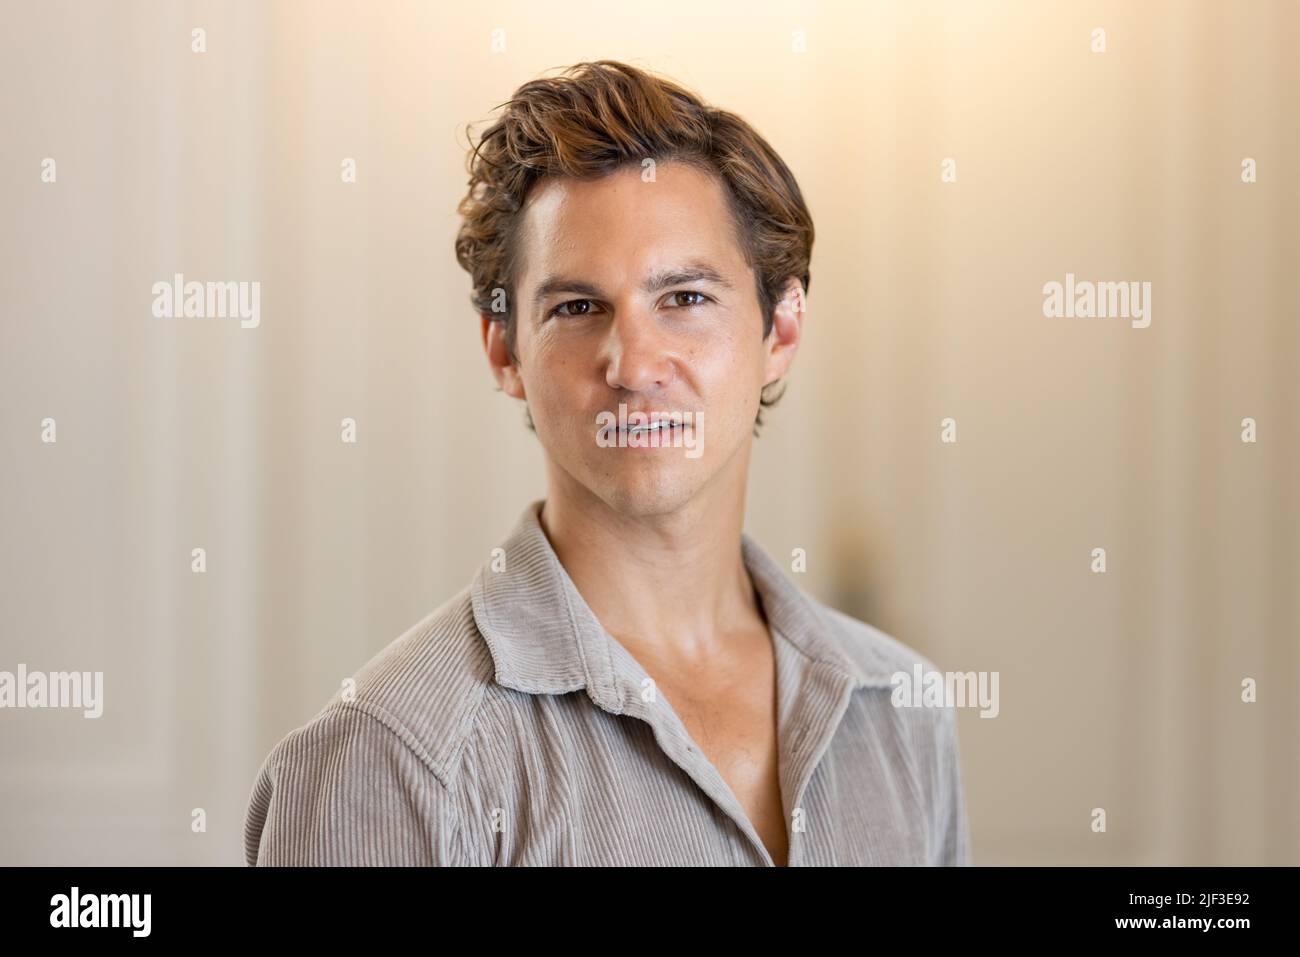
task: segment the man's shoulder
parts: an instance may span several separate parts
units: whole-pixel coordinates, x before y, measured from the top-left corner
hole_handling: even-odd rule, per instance
[[[490,655],[474,621],[467,588],[405,630],[349,677],[313,718],[282,737],[266,757],[254,781],[245,818],[245,855],[247,863],[434,863],[453,859],[448,821],[455,815],[448,797],[462,751],[493,673]],[[405,834],[410,838],[397,847],[379,837]]]
[[[742,535],[742,551],[752,578],[764,601],[770,623],[788,633],[812,658],[829,657],[842,667],[847,667],[866,687],[890,687],[892,676],[901,671],[909,672],[919,663],[925,670],[933,667],[927,658],[914,648],[881,629],[817,599],[760,545],[748,535]]]
[[[347,679],[311,720],[288,735],[275,748],[281,754],[308,741],[328,742],[338,733],[355,734],[360,722],[370,735],[400,741],[400,747],[416,756],[446,786],[454,772],[457,759],[494,672],[490,654],[474,620],[469,588],[465,588],[394,638]]]

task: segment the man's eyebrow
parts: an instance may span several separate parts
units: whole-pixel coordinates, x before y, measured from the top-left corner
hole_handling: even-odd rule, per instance
[[[728,289],[733,288],[732,283],[713,267],[704,262],[691,262],[682,267],[662,270],[651,274],[641,283],[641,290],[646,293],[654,293],[673,286],[702,282],[713,284]],[[549,276],[538,286],[534,296],[534,303],[538,308],[549,296],[559,293],[569,293],[597,299],[607,298],[597,285],[580,280],[558,276]]]

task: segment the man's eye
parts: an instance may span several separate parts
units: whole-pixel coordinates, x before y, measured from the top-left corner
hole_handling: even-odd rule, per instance
[[[588,314],[589,309],[592,304],[592,300],[580,299],[563,302],[552,309],[550,315],[555,316],[579,316]],[[564,309],[572,307],[577,311],[564,312]]]
[[[700,305],[708,301],[708,297],[704,294],[694,291],[680,291],[672,294],[675,304],[682,307],[687,307],[696,305]],[[683,302],[680,297],[698,297],[697,301]]]

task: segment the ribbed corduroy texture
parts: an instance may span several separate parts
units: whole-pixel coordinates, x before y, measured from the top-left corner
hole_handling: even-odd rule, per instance
[[[245,855],[250,865],[772,865],[772,861],[736,797],[694,742],[664,695],[642,695],[647,672],[599,624],[559,562],[537,518],[542,502],[531,503],[504,546],[505,569],[486,563],[470,586],[406,632],[360,669],[353,694],[338,693],[314,719],[279,742],[265,761],[252,790],[245,828]],[[893,707],[890,676],[931,662],[884,633],[812,600],[746,535],[741,550],[767,616],[776,650],[780,787],[788,819],[789,865],[969,864],[967,825],[953,709]]]

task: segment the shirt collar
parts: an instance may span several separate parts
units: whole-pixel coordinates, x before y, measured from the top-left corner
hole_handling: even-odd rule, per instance
[[[638,693],[645,673],[625,648],[604,629],[579,592],[556,555],[538,517],[545,500],[536,500],[526,507],[513,531],[480,569],[471,587],[473,613],[495,664],[495,682],[505,687],[531,694],[561,694],[585,688],[595,704],[614,713],[624,713],[630,697]],[[741,534],[742,556],[771,625],[810,658],[846,675],[856,687],[889,687],[891,668],[863,642],[852,655],[841,644],[844,638],[817,605],[787,578],[782,568],[747,535]]]

